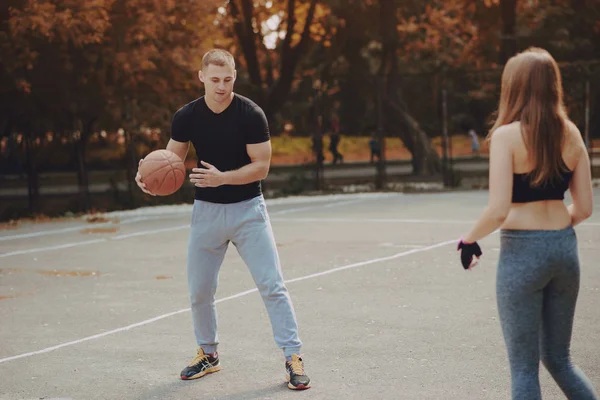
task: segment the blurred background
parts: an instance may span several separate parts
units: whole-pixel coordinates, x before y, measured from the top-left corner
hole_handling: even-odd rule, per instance
[[[0,219],[6,227],[19,218],[36,219],[157,204],[192,203],[194,187],[187,184],[173,196],[150,198],[137,189],[134,179],[139,159],[168,143],[171,117],[178,108],[204,94],[197,75],[203,53],[213,47],[225,48],[235,55],[238,72],[236,92],[250,97],[264,109],[270,122],[273,147],[272,170],[263,187],[267,196],[363,190],[402,190],[424,188],[485,188],[487,175],[486,136],[498,101],[501,70],[508,57],[532,45],[545,48],[560,62],[569,114],[584,136],[593,160],[593,176],[598,176],[595,147],[600,147],[600,0],[170,0],[2,0],[0,7]],[[197,162],[192,148],[185,164],[190,168]]]

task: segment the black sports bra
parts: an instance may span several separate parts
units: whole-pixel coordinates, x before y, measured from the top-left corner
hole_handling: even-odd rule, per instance
[[[524,203],[548,200],[564,200],[564,193],[568,190],[570,181],[574,173],[568,169],[561,173],[561,178],[533,188],[530,184],[531,179],[529,173],[513,174],[513,180],[512,203]]]

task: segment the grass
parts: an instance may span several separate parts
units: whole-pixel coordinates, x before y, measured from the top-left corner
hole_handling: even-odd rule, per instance
[[[272,138],[272,165],[283,165],[298,164],[310,162],[314,159],[312,152],[312,142],[310,138],[300,137],[278,136]],[[368,161],[370,158],[370,152],[368,143],[371,138],[365,137],[358,137],[342,136],[337,150],[344,156],[344,161]],[[411,159],[411,154],[405,146],[400,138],[392,137],[386,139],[386,160],[407,160]],[[452,137],[452,156],[459,156],[471,155],[471,145],[470,140],[466,135],[462,136],[457,135]],[[326,161],[330,161],[333,157],[329,151],[329,136],[323,137],[323,144],[324,154]],[[442,154],[441,138],[434,138],[432,142],[439,154]],[[481,142],[481,153],[487,153],[487,147]]]

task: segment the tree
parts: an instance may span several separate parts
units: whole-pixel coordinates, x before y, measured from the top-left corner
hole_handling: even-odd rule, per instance
[[[260,2],[256,7],[253,0],[229,0],[228,7],[231,27],[234,33],[246,66],[250,80],[253,85],[257,100],[262,106],[269,120],[280,110],[290,94],[300,60],[307,50],[312,40],[311,33],[315,19],[325,12],[323,7],[318,7],[318,0],[303,1],[299,0],[287,0],[285,8],[277,11],[271,2]],[[275,28],[271,30],[281,33],[274,38],[271,48],[267,48],[262,27],[267,26],[270,19]]]
[[[502,24],[500,54],[499,63],[504,64],[511,57],[517,53],[516,23],[517,17],[517,0],[500,0],[500,8]]]
[[[0,9],[0,36],[3,40],[0,49],[3,62],[0,66],[0,82],[7,84],[1,93],[0,104],[3,114],[0,122],[5,131],[15,130],[25,132],[29,167],[30,187],[35,187],[35,148],[36,139],[48,131],[65,135],[73,144],[83,208],[89,209],[91,204],[88,188],[86,151],[90,137],[101,124],[103,129],[117,129],[125,123],[129,131],[145,123],[168,127],[172,112],[196,95],[198,87],[194,66],[198,66],[199,54],[207,45],[206,34],[213,26],[213,10],[218,1],[204,1],[199,6],[195,0],[182,1],[146,0],[117,1],[111,0],[12,0],[8,7]]]

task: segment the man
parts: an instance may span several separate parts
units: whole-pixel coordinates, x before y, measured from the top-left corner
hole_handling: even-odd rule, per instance
[[[381,151],[379,141],[376,134],[374,133],[373,133],[369,142],[370,154],[370,163],[373,164],[376,157],[379,161],[381,158]]]
[[[195,336],[199,347],[196,356],[181,373],[182,380],[196,379],[221,369],[217,349],[218,342],[216,310],[214,299],[218,280],[218,273],[228,246],[231,241],[249,269],[266,306],[277,345],[283,349],[289,389],[309,389],[311,380],[305,375],[300,351],[301,345],[294,309],[283,279],[277,250],[260,183],[268,174],[271,156],[270,136],[267,121],[263,110],[250,100],[233,92],[236,73],[234,60],[231,54],[223,50],[211,50],[203,56],[199,78],[205,87],[205,95],[179,109],[173,117],[170,141],[166,148],[185,160],[190,142],[194,145],[198,159],[198,168],[193,169],[189,179],[196,187],[188,249],[188,279]],[[143,191],[148,192],[138,172],[136,180]]]
[[[473,128],[469,129],[468,134],[471,139],[472,149],[472,153],[476,155],[479,155],[479,139],[477,135],[477,134]]]
[[[330,146],[329,148],[333,158],[332,163],[337,164],[338,162],[343,163],[343,155],[339,152],[338,147],[340,140],[340,121],[339,116],[337,111],[334,111],[331,121],[331,126],[332,130],[330,136]],[[339,109],[339,103],[336,102],[335,110]]]

